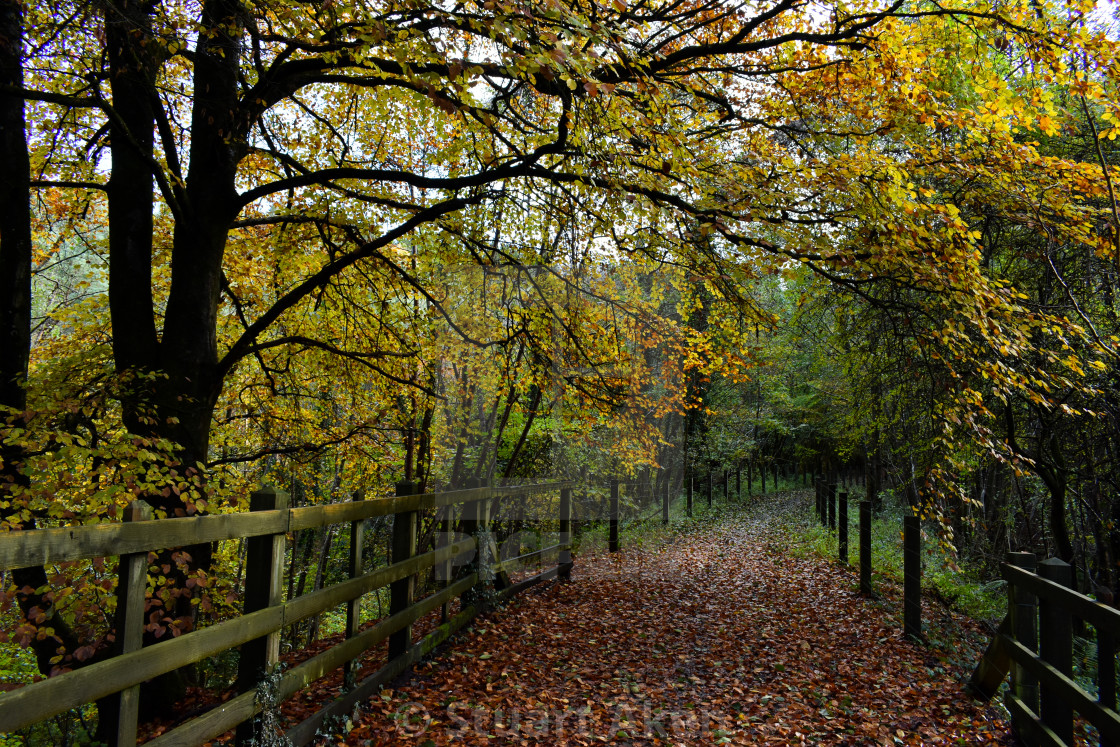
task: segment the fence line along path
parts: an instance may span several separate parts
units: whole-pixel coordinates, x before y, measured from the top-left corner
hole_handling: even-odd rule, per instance
[[[683,525],[684,531],[655,529],[611,554],[604,536],[602,550],[594,553],[586,540],[572,582],[537,589],[530,604],[511,605],[497,612],[377,700],[346,738],[346,744],[385,747],[516,744],[546,747],[580,744],[787,745],[1010,745],[1007,726],[994,707],[977,703],[962,691],[968,672],[956,665],[960,650],[941,650],[911,641],[883,605],[900,610],[898,596],[884,585],[880,601],[860,595],[855,572],[832,561],[796,553],[787,525],[804,517],[783,512],[784,499],[776,497]],[[930,629],[947,623],[931,616]]]
[[[1116,643],[1120,634],[1120,612],[1073,590],[1072,566],[1055,557],[1038,562],[1034,554],[1014,551],[1000,568],[1008,586],[1008,613],[971,678],[970,690],[984,700],[993,698],[1006,676],[1010,675],[1010,687],[1005,700],[1017,738],[1027,746],[1064,747],[1075,744],[1074,721],[1075,712],[1095,728],[1101,745],[1120,745],[1120,714],[1117,709]],[[1083,640],[1094,642],[1096,651],[1093,676],[1076,682],[1073,677],[1073,649],[1075,630]]]
[[[466,624],[482,610],[494,591],[482,582],[522,561],[555,558],[554,563],[516,585],[497,584],[500,595],[509,597],[543,579],[568,574],[571,568],[571,482],[474,489],[440,493],[412,494],[411,483],[402,483],[395,497],[290,509],[287,494],[270,488],[253,493],[249,513],[152,520],[145,504],[134,502],[121,523],[0,533],[0,570],[120,555],[116,631],[118,653],[110,658],[0,694],[0,734],[23,729],[75,707],[100,701],[101,715],[114,723],[111,746],[136,745],[139,686],[147,680],[237,647],[240,651],[237,696],[146,743],[158,747],[197,745],[237,727],[237,742],[247,745],[259,731],[263,686],[273,701],[284,701],[311,683],[340,668],[350,671],[355,660],[370,647],[389,641],[389,663],[287,733],[294,744],[306,744],[329,717],[345,714]],[[148,552],[239,538],[247,538],[243,615],[142,648]],[[350,524],[350,579],[284,602],[281,596],[286,534],[332,524]],[[503,562],[496,559],[490,521],[504,503],[531,498],[549,504],[559,531],[559,543]],[[344,641],[276,676],[271,676],[279,659],[279,632],[287,626],[344,604],[348,607]],[[392,565],[362,573],[363,521],[392,515]],[[447,523],[456,509],[460,533],[428,552],[417,551],[417,523],[421,511],[440,510]],[[389,585],[391,599],[390,616],[361,631],[357,622],[361,597]],[[418,642],[413,640],[410,626],[426,614],[441,608],[460,597],[459,612]],[[417,575],[438,567],[445,569],[443,589],[417,600]],[[445,574],[452,565],[461,568],[456,578]]]

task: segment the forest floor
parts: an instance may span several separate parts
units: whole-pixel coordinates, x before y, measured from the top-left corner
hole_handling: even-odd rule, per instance
[[[962,689],[988,638],[982,626],[927,600],[924,644],[905,639],[900,630],[901,598],[896,589],[883,585],[876,600],[860,596],[855,571],[798,550],[788,525],[802,516],[789,494],[745,508],[731,507],[680,527],[638,535],[616,555],[584,548],[577,557],[570,582],[541,585],[476,622],[432,660],[424,662],[372,701],[347,735],[330,740],[329,745],[579,745],[602,744],[887,745],[1012,744],[1002,709],[972,700]]]

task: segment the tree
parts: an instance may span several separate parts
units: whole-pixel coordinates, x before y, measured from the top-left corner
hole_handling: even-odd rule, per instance
[[[562,224],[561,196],[580,213],[576,229],[614,263],[625,257],[680,268],[721,304],[751,316],[750,280],[800,265],[866,301],[901,310],[935,299],[947,350],[997,378],[1002,390],[1038,391],[1034,381],[983,350],[987,344],[1010,346],[1012,357],[1040,348],[1029,337],[1049,324],[1079,335],[1071,325],[1045,315],[1025,320],[1014,292],[984,274],[972,229],[955,205],[920,186],[942,172],[997,181],[1021,172],[1034,196],[1064,188],[1068,236],[1083,236],[1094,216],[1079,213],[1084,198],[1102,194],[1101,178],[1077,168],[1062,170],[1013,137],[1012,127],[1043,123],[1030,110],[1031,85],[1011,93],[978,55],[974,96],[953,98],[936,55],[947,33],[1007,39],[1041,70],[1062,71],[1064,55],[1083,50],[1105,71],[1112,48],[1071,28],[1055,32],[1028,2],[992,9],[905,2],[837,6],[827,18],[792,0],[756,10],[696,3],[522,4],[247,4],[218,0],[183,6],[121,0],[95,5],[78,0],[19,15],[19,5],[5,4],[5,39],[26,39],[3,59],[5,163],[28,165],[3,185],[16,208],[0,216],[4,267],[21,284],[30,262],[20,216],[30,191],[92,191],[104,202],[111,357],[100,357],[101,411],[127,458],[90,451],[89,461],[118,488],[113,499],[142,495],[164,516],[202,509],[214,485],[205,465],[246,455],[213,455],[215,414],[235,379],[279,396],[271,381],[313,351],[324,367],[355,364],[401,386],[405,463],[427,450],[435,365],[422,371],[418,329],[434,317],[471,347],[525,349],[521,364],[548,372],[552,328],[569,343],[566,364],[594,370],[574,395],[609,411],[638,378],[626,369],[611,377],[575,318],[560,312],[526,270],[522,294],[543,301],[511,328],[465,325],[448,305],[456,300],[425,267],[542,267],[574,294],[596,297],[548,243],[523,239],[562,236],[562,230],[511,221],[518,199],[534,200],[552,226]],[[20,448],[28,408],[10,383],[22,379],[29,338],[22,332],[4,337],[5,406],[11,414],[3,455],[11,499],[4,521],[29,527],[32,465]],[[351,347],[354,334],[335,334],[344,319],[364,319],[385,332]],[[59,417],[64,440],[100,441],[103,429]],[[2,303],[20,331],[29,301],[21,286]],[[405,303],[368,304],[370,285],[388,281]],[[193,547],[177,581],[209,565],[208,547]],[[175,628],[189,628],[193,610],[186,593],[175,596]],[[267,455],[301,450],[272,431]],[[527,410],[537,413],[547,392],[536,382]],[[25,106],[33,110],[25,139],[16,134]],[[291,433],[315,432],[318,445],[333,441],[320,425]],[[880,289],[906,288],[911,297],[898,302]],[[960,402],[980,409],[968,389]],[[67,446],[49,433],[40,442]],[[495,220],[507,238],[494,241]],[[310,393],[292,388],[291,402]]]

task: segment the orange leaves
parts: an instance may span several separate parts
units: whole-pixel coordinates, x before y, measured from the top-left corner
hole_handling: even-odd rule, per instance
[[[1000,717],[967,699],[956,682],[963,675],[933,650],[906,643],[881,610],[852,593],[848,573],[821,561],[792,558],[776,549],[787,542],[777,520],[756,515],[669,538],[640,550],[624,550],[620,557],[580,555],[571,584],[549,586],[528,594],[480,623],[444,656],[418,667],[415,674],[375,701],[343,743],[385,745],[509,744],[514,745],[599,744],[616,740],[634,744],[738,745],[840,744],[997,744],[1008,738]]]

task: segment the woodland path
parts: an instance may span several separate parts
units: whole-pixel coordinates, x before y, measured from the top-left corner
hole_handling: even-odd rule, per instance
[[[621,744],[869,745],[1010,744],[1007,724],[996,708],[972,701],[961,691],[984,635],[978,626],[944,610],[926,609],[932,644],[922,645],[903,640],[898,618],[902,602],[887,588],[878,602],[860,597],[853,571],[814,557],[799,557],[779,525],[790,518],[789,500],[770,499],[760,508],[732,510],[683,530],[644,536],[615,556],[586,549],[577,557],[571,583],[545,585],[479,621],[447,649],[375,699],[347,737],[330,743],[358,745],[550,745]]]

